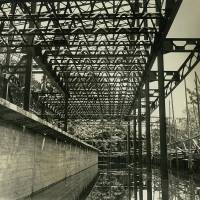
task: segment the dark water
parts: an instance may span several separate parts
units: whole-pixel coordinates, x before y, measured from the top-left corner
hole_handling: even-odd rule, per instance
[[[147,173],[146,168],[140,169],[136,167],[120,168],[100,169],[97,177],[97,165],[76,175],[69,178],[64,181],[57,184],[37,194],[30,198],[32,200],[101,200],[162,200],[200,200],[200,174],[196,174],[190,175],[186,172],[182,171],[176,172],[169,172],[169,177],[168,181],[161,180],[160,175],[159,169],[152,169],[152,173]],[[89,189],[85,187],[89,185]]]
[[[132,167],[133,168],[115,169],[108,169],[100,170],[100,174],[96,183],[89,195],[87,196],[86,200],[134,200],[170,200],[200,200],[200,174],[196,174],[190,175],[184,171],[179,171],[178,173],[175,171],[169,173],[169,177],[168,181],[164,180],[161,180],[160,175],[159,169],[152,169],[152,173],[147,173],[147,170],[145,168],[141,169]]]

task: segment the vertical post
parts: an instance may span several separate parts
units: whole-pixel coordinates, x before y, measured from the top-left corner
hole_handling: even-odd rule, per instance
[[[149,91],[149,78],[148,74],[150,73],[147,73],[146,81],[145,86],[145,91],[146,107],[146,144],[147,160],[147,171],[150,172],[151,172],[151,145],[150,128],[150,108]]]
[[[199,94],[200,96],[198,89],[198,77],[196,71],[195,74],[195,86],[197,98],[197,105],[198,117],[199,129],[200,127],[200,98]]]
[[[149,174],[147,171],[147,200],[152,200],[152,173],[150,172]]]
[[[130,168],[128,168],[128,185],[127,183],[128,187],[128,200],[131,200],[131,175]]]
[[[43,96],[46,90],[46,78],[47,78],[45,74],[43,74],[42,87],[42,94]],[[45,104],[46,103],[42,102],[41,109],[41,118],[44,119],[45,115]]]
[[[28,51],[27,60],[26,68],[25,77],[25,82],[24,97],[24,104],[23,106],[24,110],[29,111],[30,107],[31,92],[31,88],[32,74],[32,54],[30,50]]]
[[[64,131],[68,132],[67,131],[68,127],[68,97],[69,96],[65,95],[65,114],[64,121],[65,119],[64,124]]]
[[[165,96],[164,77],[164,65],[163,52],[162,47],[160,51],[158,54],[158,80],[159,98],[159,108],[160,126],[160,153],[161,171],[161,178],[164,179],[168,179],[168,174],[167,155],[167,150],[166,131],[166,119],[165,100]]]
[[[130,162],[130,121],[128,121],[128,126],[127,139],[127,155],[128,153],[127,157],[128,155],[127,159],[127,163],[129,166]]]
[[[142,160],[143,162],[142,154],[142,135],[141,120],[141,91],[140,89],[140,93],[138,97],[138,133],[139,149],[139,166],[142,167]]]
[[[148,2],[147,0],[143,0],[143,12],[146,13],[147,12],[147,8]],[[144,19],[144,26],[145,28],[148,27],[148,19]],[[145,41],[146,40],[148,40],[148,36],[146,33],[144,36]]]
[[[3,97],[6,101],[8,98],[8,91],[9,87],[8,89],[9,85],[8,81],[4,76],[3,83],[3,88],[2,99]]]
[[[12,43],[12,36],[9,36],[8,39],[8,44],[6,58],[6,63],[7,67],[9,67],[11,58],[11,47],[9,45],[13,44]],[[3,98],[7,100],[9,96],[8,97],[9,93],[9,82],[7,78],[5,76],[4,83],[3,94]],[[16,7],[15,7],[13,3],[11,5],[11,10],[10,14],[13,15],[14,15]],[[9,27],[11,30],[12,26],[11,23],[10,23]]]
[[[191,150],[192,146],[191,139],[190,124],[189,126],[190,122],[190,116],[188,104],[187,88],[186,80],[184,78],[185,93],[186,109],[187,122],[186,127],[186,131],[188,135],[189,148],[189,152],[187,153],[189,153],[188,162],[188,167],[191,174],[192,172],[192,148]]]
[[[26,71],[25,74],[25,81],[24,98],[24,102],[23,106],[24,110],[29,111],[30,107],[31,91],[32,74],[32,63],[33,59],[32,50],[31,48],[28,48],[27,55]],[[31,13],[35,13],[36,9],[36,4],[37,3],[33,2],[31,4]],[[30,28],[34,28],[34,23],[32,20],[29,25]],[[34,37],[30,36],[28,39],[28,42],[31,43],[34,38]]]
[[[159,123],[160,129],[160,160],[161,168],[160,166],[161,176],[161,180],[162,196],[162,200],[168,200],[169,198],[169,185],[168,178],[167,151],[166,131],[166,119],[165,100],[165,96],[164,77],[164,63],[163,52],[162,48],[161,48],[158,54],[158,79],[159,99],[159,109],[160,125]]]
[[[139,148],[139,199],[142,200],[143,200],[143,173],[142,164],[143,160],[142,153],[142,127],[140,126],[142,126],[141,122],[142,124],[141,109],[141,95],[142,89],[140,89],[140,92],[138,98],[138,132]]]
[[[146,109],[146,150],[147,170],[147,200],[152,200],[152,174],[151,167],[152,169],[151,162],[151,144],[150,127],[150,108],[149,85],[149,74],[147,70],[147,72],[145,86],[145,91]]]

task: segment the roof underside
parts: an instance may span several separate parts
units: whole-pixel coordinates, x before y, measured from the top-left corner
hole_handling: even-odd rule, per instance
[[[35,69],[44,71],[51,79],[56,89],[42,96],[44,102],[52,107],[63,117],[67,98],[68,114],[68,118],[89,118],[93,119],[110,118],[124,118],[130,114],[138,95],[138,92],[144,82],[145,73],[155,59],[155,43],[159,43],[160,33],[162,29],[162,25],[166,20],[165,0],[161,4],[156,0],[145,0],[141,1],[133,0],[108,0],[62,1],[60,0],[50,1],[34,0],[33,2],[23,0],[19,1],[14,1],[11,5],[10,1],[1,1],[0,5],[1,55],[11,53],[15,56],[15,64],[13,60],[13,65],[20,62],[24,55],[31,54],[34,60]],[[168,22],[164,25],[171,25]]]

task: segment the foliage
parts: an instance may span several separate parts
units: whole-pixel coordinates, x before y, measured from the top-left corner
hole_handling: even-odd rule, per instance
[[[104,121],[104,120],[88,122],[79,120],[74,120],[69,123],[68,132],[92,145],[96,146],[99,149],[103,152],[107,152],[111,150],[114,151],[121,151],[122,149],[119,143],[124,140],[126,139],[127,131],[126,127],[127,123],[119,122],[114,120],[112,121]]]

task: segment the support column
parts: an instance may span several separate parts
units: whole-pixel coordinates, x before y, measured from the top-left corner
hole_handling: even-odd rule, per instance
[[[149,73],[147,72],[146,80],[145,85],[145,90],[146,108],[146,149],[147,155],[146,153],[147,169],[147,200],[152,200],[152,174],[151,157],[151,143],[150,126],[150,107],[149,90]]]
[[[9,36],[8,39],[8,44],[6,57],[5,61],[6,59],[6,65],[8,66],[10,65],[11,57],[11,47],[9,45],[13,44],[12,43],[12,36]],[[6,100],[8,100],[9,96],[9,79],[6,78],[8,77],[5,77],[4,82],[3,92],[3,96],[2,97]],[[11,9],[10,14],[13,15],[14,15],[15,11],[16,8],[15,8],[14,4],[11,4]],[[9,28],[12,29],[12,26],[10,22]]]
[[[164,78],[164,64],[163,53],[162,48],[161,50],[158,54],[158,80],[159,98],[159,108],[160,126],[160,154],[161,172],[161,178],[164,179],[168,179],[168,174],[167,155],[167,151],[166,132],[166,118],[165,101],[165,97]]]
[[[139,166],[142,167],[142,160],[143,162],[142,154],[142,134],[141,119],[141,91],[140,89],[140,93],[138,97],[138,133],[139,149]]]
[[[141,94],[142,90],[140,88],[140,92],[138,98],[138,132],[139,148],[139,175],[138,174],[139,178],[139,199],[142,200],[143,200],[143,170],[142,166],[143,162],[142,149],[142,124],[141,107]]]
[[[195,85],[197,100],[197,107],[198,119],[199,129],[200,127],[200,96],[198,88],[199,84],[198,83],[198,76],[196,72],[195,73]]]
[[[23,106],[24,110],[29,111],[30,107],[31,94],[31,90],[32,74],[32,65],[33,61],[32,48],[28,48],[27,53],[27,61],[26,65],[25,80],[24,98],[24,102]],[[36,12],[36,4],[37,3],[33,2],[31,4],[31,9],[30,9],[33,14]],[[34,36],[29,36],[28,38],[28,42],[31,43],[33,39],[34,41]],[[29,25],[30,28],[34,28],[34,23],[32,20]]]
[[[64,124],[64,131],[68,132],[67,131],[68,127],[68,97],[66,94],[65,99],[65,116],[64,121],[65,119]]]
[[[127,163],[129,166],[130,162],[130,121],[128,121],[128,126],[127,139],[127,155],[128,153],[127,159]]]
[[[147,74],[145,86],[145,91],[146,107],[146,144],[147,160],[147,171],[150,172],[151,172],[151,144],[150,127],[150,108],[149,91],[149,74]]]
[[[42,94],[43,96],[46,90],[46,83],[47,77],[44,73],[43,75],[42,84]],[[45,117],[45,104],[46,103],[42,102],[41,109],[41,118],[44,119]]]
[[[24,96],[24,102],[23,106],[24,110],[29,111],[30,107],[31,94],[31,90],[32,74],[32,61],[33,59],[31,51],[29,51],[27,57],[26,71],[25,74],[25,81]]]
[[[7,79],[5,77],[3,80],[3,88],[2,99],[3,97],[6,101],[8,98],[8,94],[9,84]]]
[[[163,52],[162,47],[160,51],[158,54],[158,78],[159,98],[159,106],[160,126],[160,161],[161,167],[160,165],[161,176],[161,180],[162,196],[162,200],[168,200],[169,198],[169,191],[168,172],[167,152],[166,132],[166,118],[165,101],[165,97],[164,78],[164,63]]]

